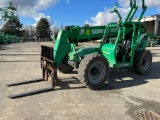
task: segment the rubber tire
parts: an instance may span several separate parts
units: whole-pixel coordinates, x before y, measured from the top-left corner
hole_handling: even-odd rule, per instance
[[[151,45],[151,47],[155,47],[155,43],[151,43],[150,47]]]
[[[135,72],[136,73],[140,74],[144,74],[148,73],[149,69],[150,69],[152,62],[152,55],[150,51],[148,50],[140,50],[135,54],[133,64],[133,68]],[[144,70],[142,66],[144,57],[148,57],[149,62],[147,63],[149,64],[147,68],[147,69]]]
[[[81,62],[79,66],[78,73],[78,78],[81,83],[87,87],[93,90],[99,89],[100,88],[104,85],[108,78],[109,77],[110,69],[108,60],[99,54],[90,54],[92,55],[88,55],[85,57],[84,58]],[[98,61],[99,61],[100,61],[104,63],[106,71],[105,75],[101,81],[100,79],[100,82],[96,84],[92,83],[89,78],[88,75],[89,70],[92,64],[93,64]]]
[[[58,70],[63,73],[69,73],[73,71],[74,67],[73,67],[70,65],[66,63],[61,62],[59,66],[58,65]]]

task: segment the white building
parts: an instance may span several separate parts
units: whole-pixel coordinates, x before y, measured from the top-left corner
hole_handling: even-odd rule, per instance
[[[140,22],[145,23],[147,29],[147,33],[150,34],[160,35],[160,26],[159,28],[160,24],[159,25],[160,21],[160,14],[154,14],[156,15],[146,16],[148,17],[143,17]]]

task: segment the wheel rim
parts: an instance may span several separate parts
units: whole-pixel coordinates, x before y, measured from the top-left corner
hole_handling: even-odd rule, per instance
[[[100,83],[104,78],[106,73],[106,69],[105,64],[101,61],[97,61],[91,65],[89,69],[88,76],[90,81],[94,84]]]
[[[148,69],[150,65],[150,60],[151,62],[149,55],[145,54],[147,55],[144,55],[142,62],[142,68],[144,71],[148,70]]]

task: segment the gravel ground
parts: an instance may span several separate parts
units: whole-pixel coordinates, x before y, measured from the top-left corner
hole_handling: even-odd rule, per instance
[[[38,94],[21,98],[15,99],[11,99],[7,97],[10,95],[17,94],[38,89],[50,87],[50,82],[44,81],[40,82],[9,87],[5,85],[16,82],[20,82],[30,80],[40,79],[42,78],[39,59],[40,59],[40,44],[46,44],[48,45],[52,43],[43,43],[27,42],[25,43],[18,43],[14,44],[0,45],[0,92],[1,90],[0,99],[0,120],[137,120],[147,118],[153,120],[153,117],[157,117],[157,120],[160,113],[160,86],[160,46],[153,47],[149,47],[146,49],[150,49],[153,55],[153,63],[150,72],[146,75],[138,75],[134,73],[131,69],[125,72],[111,72],[108,81],[102,89],[94,91],[84,87],[77,79],[77,71],[75,70],[70,74],[63,74],[58,72],[58,75],[61,80],[60,83],[60,87],[56,87],[54,91]]]

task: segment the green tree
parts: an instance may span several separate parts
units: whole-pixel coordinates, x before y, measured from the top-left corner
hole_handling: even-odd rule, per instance
[[[86,23],[83,27],[90,27],[89,24]]]
[[[4,30],[3,32],[6,34],[9,34],[19,36],[21,37],[23,35],[23,31],[21,30],[23,25],[23,24],[20,23],[19,19],[10,19],[9,24]]]
[[[38,23],[36,27],[36,31],[37,37],[42,38],[49,38],[49,40],[51,36],[51,32],[49,23],[47,19],[42,17]]]
[[[23,37],[25,38],[29,38],[29,34],[27,30],[23,30]]]

